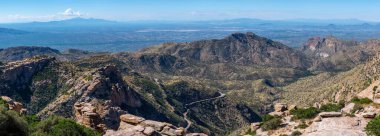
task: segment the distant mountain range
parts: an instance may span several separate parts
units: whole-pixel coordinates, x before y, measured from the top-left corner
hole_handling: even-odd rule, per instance
[[[219,20],[197,21],[181,21],[159,20],[153,20],[131,21],[126,21],[122,22],[118,21],[113,21],[101,19],[91,18],[83,18],[77,17],[79,18],[75,18],[64,20],[41,22],[17,23],[0,24],[0,26],[13,27],[24,27],[28,26],[29,27],[67,27],[72,26],[70,27],[85,26],[100,26],[130,24],[162,24],[160,25],[169,24],[179,24],[177,23],[186,24],[196,24],[201,23],[205,25],[217,23],[226,25],[229,24],[261,24],[284,25],[327,25],[331,24],[338,25],[363,25],[361,24],[376,25],[380,23],[360,20],[356,19],[332,19],[328,20],[308,19],[300,19],[278,20],[267,20],[247,18],[243,18],[223,20]]]
[[[187,42],[204,39],[209,39],[222,38],[226,35],[239,32],[244,33],[249,31],[269,38],[282,43],[291,47],[300,47],[308,38],[317,36],[324,37],[332,35],[342,39],[351,39],[360,41],[364,40],[380,38],[380,27],[377,23],[353,19],[341,20],[316,20],[306,19],[284,20],[265,20],[245,18],[225,20],[197,21],[167,21],[163,20],[159,21],[137,21],[119,22],[100,19],[88,18],[73,18],[73,19],[45,22],[16,23],[6,24],[0,24],[0,28],[4,28],[1,33],[7,33],[7,35],[0,35],[0,48],[16,46],[46,46],[62,50],[70,48],[74,48],[97,51],[108,51],[112,52],[129,51],[136,51],[145,47],[167,42]]]

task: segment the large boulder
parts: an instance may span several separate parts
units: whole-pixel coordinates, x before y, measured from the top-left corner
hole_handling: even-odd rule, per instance
[[[355,103],[351,103],[347,104],[344,108],[343,107],[341,111],[345,113],[352,113],[350,112],[354,109]]]
[[[366,112],[368,113],[364,113],[360,114],[363,116],[361,117],[368,118],[375,118],[376,114],[377,113],[371,112]]]
[[[283,112],[287,110],[287,104],[283,103],[276,103],[274,106],[275,113],[276,112]]]
[[[121,115],[120,118],[121,121],[132,124],[136,124],[140,123],[145,120],[144,118],[140,117],[130,114],[123,114],[125,115]]]
[[[365,131],[363,131],[367,123],[367,120],[362,118],[354,117],[338,117],[334,118],[325,118],[320,122],[315,122],[307,128],[306,129],[304,134],[303,132],[303,135],[308,136],[366,136],[366,135]]]
[[[105,135],[108,136],[146,136],[157,135],[178,136],[184,136],[185,134],[185,129],[182,127],[176,127],[173,125],[168,123],[155,121],[151,120],[145,120],[144,118],[130,114],[124,114],[120,116],[120,123],[119,127],[117,131],[106,131]]]
[[[14,101],[14,100],[7,96],[1,96],[0,99],[4,100],[5,101],[7,105],[10,110],[13,110],[20,113],[21,114],[26,114],[27,110],[24,108],[22,103]]]
[[[340,112],[322,112],[318,114],[320,115],[319,116],[323,118],[336,117],[341,117],[342,115],[342,113]]]
[[[186,134],[186,136],[208,136],[206,134],[202,133],[188,133],[190,134]]]

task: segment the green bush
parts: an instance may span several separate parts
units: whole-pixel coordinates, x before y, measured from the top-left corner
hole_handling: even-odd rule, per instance
[[[304,129],[308,127],[308,125],[304,123],[301,124],[296,127],[297,128]]]
[[[26,120],[29,125],[29,127],[32,126],[36,125],[40,120],[36,115],[26,115],[22,118],[25,120],[25,122]]]
[[[0,113],[2,111],[6,111],[8,108],[6,101],[4,101],[4,100],[0,98]]]
[[[319,110],[325,112],[337,112],[341,110],[344,106],[344,103],[332,104],[334,103],[327,103],[329,104],[322,105]]]
[[[277,117],[267,114],[262,117],[262,122],[266,122],[272,119],[276,118]]]
[[[311,107],[307,108],[303,108],[293,109],[289,112],[292,114],[294,119],[310,119],[315,117],[319,112],[320,111],[316,108],[314,107]]]
[[[365,130],[367,134],[367,135],[372,136],[380,136],[380,116],[379,116],[375,118],[369,122],[365,128]]]
[[[280,127],[281,127],[282,121],[280,117],[275,116],[271,116],[269,115],[267,119],[260,124],[262,125],[260,125],[262,129],[266,131],[267,130],[274,130]],[[267,120],[268,119],[270,120]]]
[[[93,75],[87,75],[83,78],[87,81],[89,81],[93,80]]]
[[[20,116],[17,112],[9,110],[10,111],[4,111],[0,112],[0,135],[4,135],[2,136],[8,135],[13,136],[11,135],[18,136],[26,136],[28,133],[28,125],[26,121],[21,117]]]
[[[245,133],[245,135],[252,135],[252,136],[256,135],[256,131],[253,131],[250,127]]]
[[[299,131],[295,131],[293,132],[292,132],[290,136],[299,136],[303,134]]]
[[[95,136],[100,135],[100,134],[90,129],[76,123],[75,121],[68,119],[56,116],[52,116],[48,118],[44,120],[43,120],[35,125],[32,126],[30,135],[35,136],[45,135],[54,136]]]
[[[367,98],[361,98],[355,97],[351,99],[351,103],[352,102],[356,104],[369,104],[373,102],[371,99]]]

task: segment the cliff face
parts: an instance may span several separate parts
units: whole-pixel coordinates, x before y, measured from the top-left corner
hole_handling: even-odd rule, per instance
[[[363,42],[344,40],[338,39],[334,37],[327,37],[325,38],[315,37],[309,39],[304,45],[301,50],[306,55],[311,59],[313,63],[309,70],[314,71],[325,71],[329,72],[344,71],[350,70],[359,64],[363,64],[364,63],[373,56],[374,56],[377,51],[380,51],[379,44],[378,40],[371,40]]]
[[[119,121],[118,117],[122,114],[124,114],[127,107],[141,107],[141,102],[137,93],[126,85],[116,67],[112,66],[108,66],[86,73],[77,79],[72,79],[67,82],[68,86],[72,86],[64,95],[63,93],[38,114],[41,116],[45,116],[51,114],[56,114],[68,117],[74,116],[77,120],[79,122],[87,126],[98,129],[111,128],[116,128]],[[74,108],[76,112],[72,112]]]
[[[56,59],[55,58],[35,57],[34,58],[26,59],[22,61],[17,61],[6,64],[2,69],[1,78],[2,83],[2,88],[0,92],[3,95],[5,95],[17,97],[18,100],[25,101],[27,102],[30,101],[30,96],[32,92],[29,87],[31,85],[33,76],[37,73],[42,70],[52,62]]]
[[[346,50],[351,47],[360,45],[359,44],[359,43],[355,41],[348,41],[340,40],[335,37],[330,36],[330,37],[323,38],[319,37],[315,37],[311,38],[306,42],[302,48],[303,51],[307,54],[311,54],[317,57],[320,57],[325,58],[331,56],[332,56],[336,53],[341,51]]]

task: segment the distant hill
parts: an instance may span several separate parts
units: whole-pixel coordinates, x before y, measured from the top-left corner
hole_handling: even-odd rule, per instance
[[[113,25],[118,23],[114,21],[103,20],[103,19],[85,18],[74,18],[70,19],[57,21],[43,22],[37,22],[27,23],[24,25],[30,24],[28,25],[33,25],[37,26],[41,25],[54,26],[83,26],[92,25],[90,26],[97,25]]]
[[[20,30],[5,28],[0,28],[0,34],[24,34],[28,33],[28,32]]]
[[[75,49],[69,49],[63,52],[61,52],[58,50],[47,47],[27,46],[19,46],[17,47],[13,47],[2,49],[0,49],[0,62],[6,62],[22,60],[26,58],[29,58],[42,55],[47,56],[54,57],[59,60],[63,61],[70,60],[75,60],[77,59],[89,57],[95,55],[104,54],[106,53],[97,53],[86,51],[79,50]]]
[[[119,23],[114,21],[110,21],[101,19],[87,18],[71,18],[73,19],[61,20],[57,21],[41,22],[18,23],[3,24],[1,25],[0,26],[10,28],[18,29],[35,31],[44,30],[51,30],[70,29],[75,29],[79,28],[83,29],[88,28],[92,28],[102,26],[102,27],[107,26],[116,26],[121,23]]]

